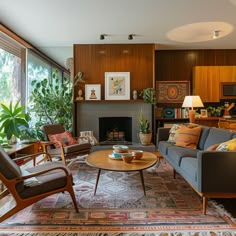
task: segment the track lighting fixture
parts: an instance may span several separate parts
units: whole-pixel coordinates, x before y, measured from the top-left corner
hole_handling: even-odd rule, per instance
[[[100,36],[100,40],[104,40],[106,35],[107,34],[101,34]]]
[[[133,40],[133,37],[136,35],[132,34],[129,34],[128,36],[128,40]]]

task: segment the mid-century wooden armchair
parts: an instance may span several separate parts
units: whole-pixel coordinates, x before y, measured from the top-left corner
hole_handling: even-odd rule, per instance
[[[52,157],[60,157],[65,164],[69,162],[74,158],[82,154],[86,154],[90,153],[91,149],[91,145],[89,142],[81,143],[78,142],[71,145],[65,145],[60,141],[50,141],[50,136],[55,135],[62,135],[62,134],[67,132],[61,124],[47,124],[42,127],[42,129],[45,134],[47,142],[42,142],[43,148],[44,151],[50,153]],[[75,138],[74,136],[74,139],[78,140],[81,138]],[[55,144],[57,144],[57,147],[55,147]]]
[[[74,192],[72,185],[72,176],[70,170],[61,162],[45,162],[39,165],[30,167],[23,169],[14,162],[0,145],[0,180],[5,186],[5,193],[9,191],[15,199],[16,205],[6,213],[0,216],[0,222],[1,222],[23,209],[32,204],[48,196],[56,193],[68,191],[72,199],[76,212],[79,212]],[[32,159],[42,154],[47,155],[47,159],[50,160],[51,159],[50,154],[46,153],[38,153],[36,154],[30,155],[14,159],[15,160],[30,158]],[[2,195],[6,195],[3,192]]]

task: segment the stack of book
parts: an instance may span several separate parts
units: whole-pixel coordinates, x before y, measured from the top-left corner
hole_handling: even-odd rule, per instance
[[[182,118],[189,118],[188,110],[190,109],[187,108],[175,108],[175,118],[179,118],[177,119]]]

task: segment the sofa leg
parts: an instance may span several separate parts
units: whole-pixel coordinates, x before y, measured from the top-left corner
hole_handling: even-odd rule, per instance
[[[203,197],[203,214],[206,215],[206,211],[208,199],[205,197]]]

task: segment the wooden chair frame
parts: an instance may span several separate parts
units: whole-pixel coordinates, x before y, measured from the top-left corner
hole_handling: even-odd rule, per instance
[[[72,180],[70,175],[67,169],[63,167],[57,167],[42,171],[32,174],[12,179],[6,179],[0,172],[0,179],[2,182],[6,187],[4,191],[3,196],[5,196],[8,191],[12,194],[16,202],[16,205],[10,210],[0,217],[0,222],[1,222],[28,206],[46,197],[56,193],[67,191],[70,195],[72,199],[76,212],[79,212],[74,192],[72,185]],[[18,193],[16,188],[16,184],[21,182],[27,179],[34,177],[50,172],[54,170],[59,170],[59,169],[64,171],[66,176],[66,184],[65,186],[58,189],[34,196],[24,199],[21,198]],[[44,154],[47,158],[47,159],[51,160],[51,157],[49,153],[41,152],[42,153],[38,153],[18,158],[14,160],[19,160],[27,158],[32,158],[33,160],[34,165],[36,162],[35,160],[37,156]]]

